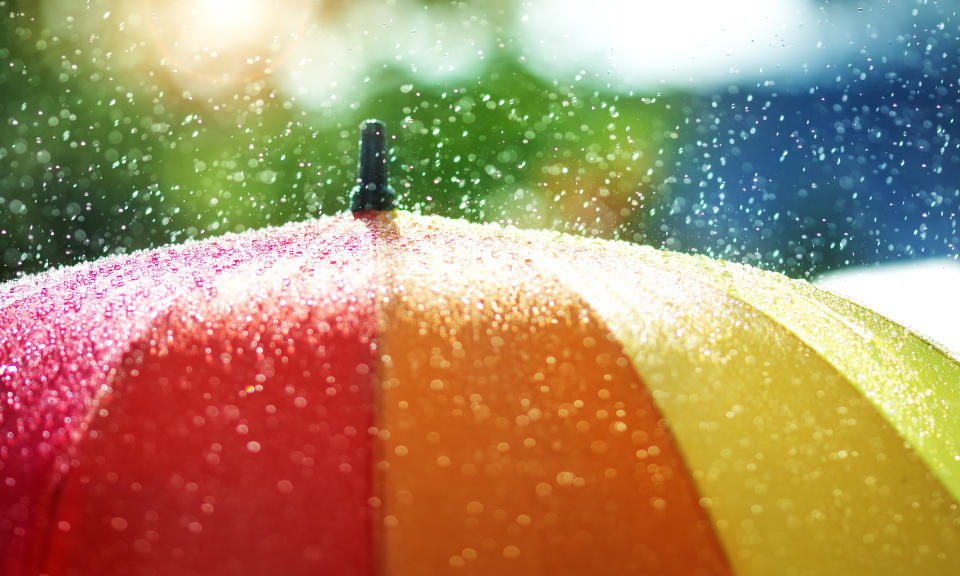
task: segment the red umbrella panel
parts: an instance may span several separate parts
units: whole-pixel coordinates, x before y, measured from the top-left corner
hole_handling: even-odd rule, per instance
[[[20,363],[5,365],[4,471],[7,477],[3,513],[8,575],[20,573],[19,558],[29,559],[27,573],[125,573],[145,558],[162,573],[259,573],[284,564],[283,557],[304,565],[319,565],[334,573],[364,573],[372,567],[371,536],[373,381],[375,314],[368,293],[372,271],[363,263],[373,244],[365,227],[349,218],[279,233],[254,235],[139,254],[129,259],[108,260],[80,270],[56,273],[13,290],[4,306],[4,356]]]
[[[666,266],[657,267],[622,247],[393,213],[360,213],[155,250],[52,272],[5,287],[0,296],[0,367],[4,393],[0,443],[0,542],[5,574],[340,574],[471,573],[846,574],[851,572],[953,574],[960,561],[960,518],[948,465],[935,467],[926,447],[917,454],[903,438],[910,426],[884,415],[833,365],[762,313]],[[940,387],[921,411],[933,430],[951,430],[950,397]],[[940,379],[956,374],[956,365],[940,359]]]

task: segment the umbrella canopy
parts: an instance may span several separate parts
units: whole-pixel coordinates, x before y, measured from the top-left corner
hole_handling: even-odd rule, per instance
[[[0,428],[0,548],[4,574],[435,574],[458,570],[479,574],[957,574],[960,561],[960,367],[938,349],[889,321],[806,283],[751,268],[633,245],[390,212],[365,211],[107,259],[20,280],[0,288],[0,374],[4,391]]]

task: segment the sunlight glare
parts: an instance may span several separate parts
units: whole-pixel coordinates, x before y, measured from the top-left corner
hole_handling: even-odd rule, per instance
[[[174,77],[180,85],[192,92],[217,93],[271,74],[273,69],[299,41],[312,16],[316,3],[311,0],[288,0],[284,2],[268,0],[151,0],[149,20],[153,47],[160,53],[162,64],[174,73]]]
[[[245,41],[245,34],[256,33],[257,29],[266,23],[269,28],[269,13],[266,0],[204,0],[195,4],[191,11],[198,29],[221,35],[226,35],[222,40],[236,43]]]

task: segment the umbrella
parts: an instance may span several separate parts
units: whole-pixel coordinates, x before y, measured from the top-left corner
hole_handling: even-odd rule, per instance
[[[367,123],[353,213],[105,259],[12,282],[0,290],[0,373],[4,392],[0,428],[0,547],[4,574],[435,574],[456,571],[496,574],[957,574],[960,556],[960,365],[899,325],[808,284],[757,269],[629,244],[430,217],[392,210],[381,125]]]

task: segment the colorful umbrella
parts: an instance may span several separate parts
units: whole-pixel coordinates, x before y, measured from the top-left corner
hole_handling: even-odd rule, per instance
[[[0,374],[4,391],[0,432],[0,555],[5,575],[396,574],[482,573],[489,574],[957,574],[960,561],[960,365],[900,326],[808,284],[756,269],[633,245],[363,208],[390,207],[385,171],[369,164],[383,157],[382,142],[367,150],[371,179],[360,183],[354,213],[107,259],[16,281],[0,290]]]

